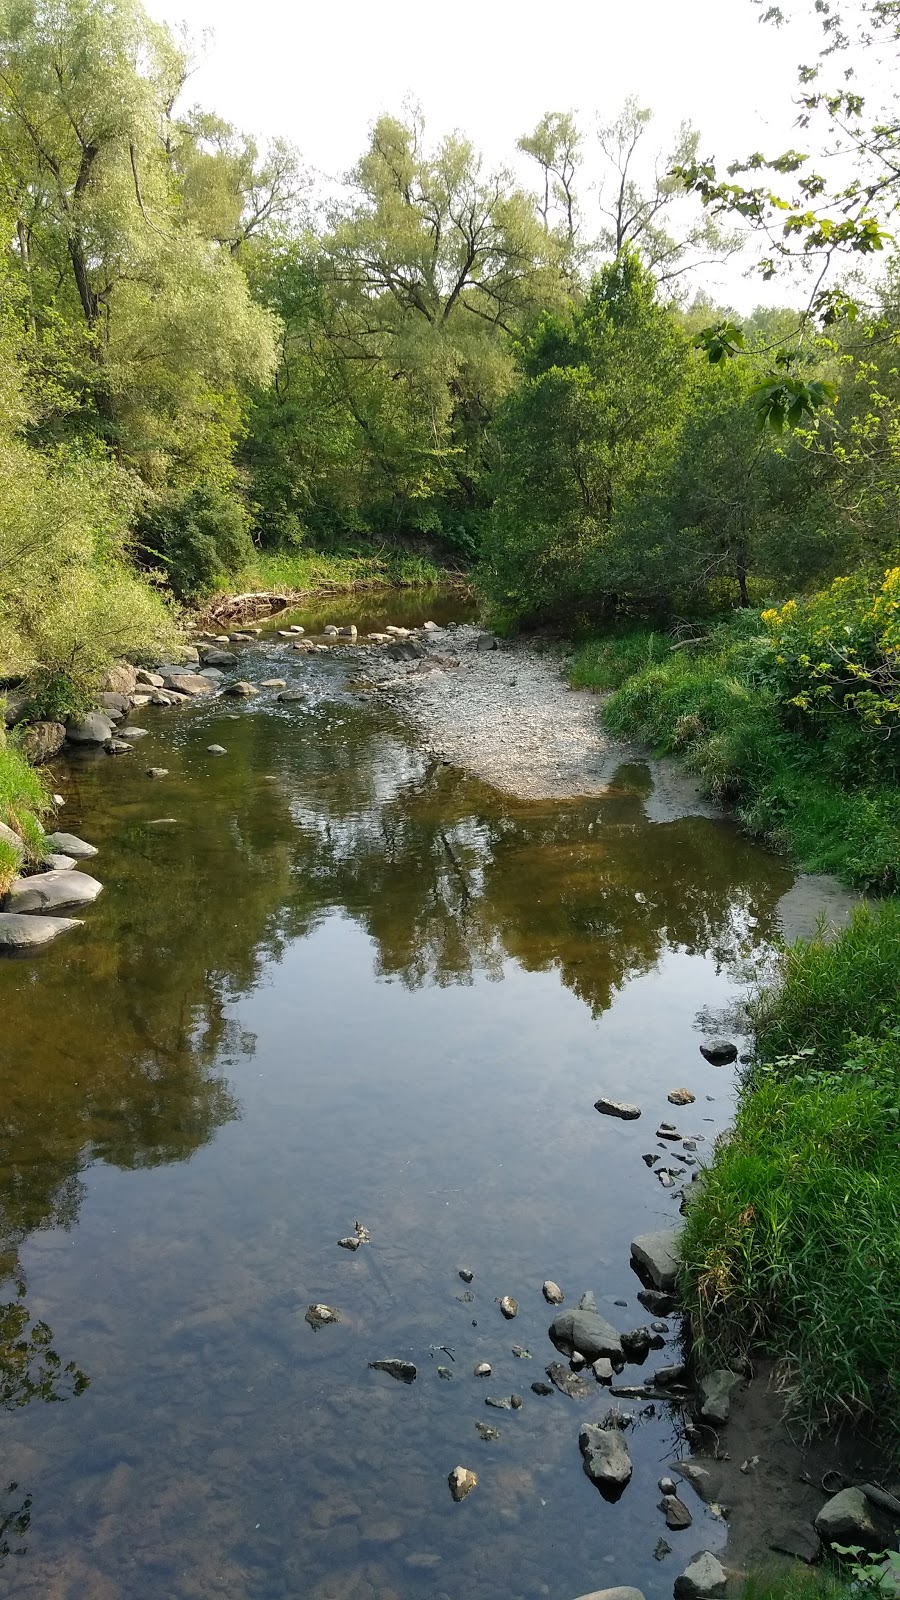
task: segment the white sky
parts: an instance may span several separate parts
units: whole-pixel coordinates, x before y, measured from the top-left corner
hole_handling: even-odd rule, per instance
[[[195,41],[212,29],[186,96],[261,139],[281,134],[297,146],[305,162],[331,177],[341,176],[361,153],[371,121],[382,111],[398,111],[409,96],[421,104],[431,136],[459,127],[483,149],[493,165],[513,162],[516,139],[549,110],[574,110],[588,131],[597,114],[610,121],[630,93],[654,109],[655,123],[647,142],[662,143],[683,118],[690,119],[702,131],[701,154],[712,154],[723,164],[758,147],[774,153],[803,141],[793,128],[797,62],[815,55],[818,33],[762,26],[751,0],[567,0],[563,6],[524,0],[485,0],[441,7],[416,0],[340,0],[333,4],[274,0],[145,0],[152,15],[175,26],[185,21]],[[768,291],[734,264],[703,274],[708,285],[745,311],[760,301],[792,299],[786,284]]]

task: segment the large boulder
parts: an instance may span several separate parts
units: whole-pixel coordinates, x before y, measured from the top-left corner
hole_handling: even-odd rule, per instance
[[[92,858],[98,854],[97,848],[76,836],[63,831],[58,831],[46,837],[46,843],[54,851],[63,853],[79,860]]]
[[[17,690],[8,690],[0,693],[0,703],[2,703],[4,720],[7,727],[15,726],[26,714],[29,702],[29,696],[25,691]]]
[[[858,1488],[846,1488],[831,1498],[822,1509],[815,1520],[815,1529],[824,1543],[858,1544],[870,1549],[880,1548],[882,1542],[873,1507],[862,1490]]]
[[[679,1234],[678,1230],[662,1230],[641,1235],[632,1241],[631,1250],[632,1259],[658,1290],[671,1291],[675,1288],[679,1264],[677,1250]]]
[[[201,648],[200,655],[204,666],[222,668],[232,666],[237,663],[238,657],[235,652],[218,648]]]
[[[21,913],[40,913],[93,903],[103,887],[98,880],[77,870],[52,870],[15,880],[6,895],[3,903],[5,911]]]
[[[132,694],[127,694],[115,692],[102,692],[97,697],[97,708],[110,716],[124,717],[130,709]]]
[[[582,1453],[585,1472],[596,1485],[609,1495],[620,1494],[630,1480],[633,1468],[627,1445],[620,1428],[605,1428],[599,1425],[584,1424],[579,1431],[579,1445]]]
[[[66,729],[64,723],[53,721],[37,721],[24,728],[17,741],[20,749],[32,765],[39,765],[56,755],[66,740]]]
[[[142,687],[160,688],[164,685],[162,675],[144,668],[139,668],[136,673],[137,687]]]
[[[167,673],[164,678],[164,687],[193,698],[211,694],[216,691],[217,686],[215,681],[198,673],[192,673],[178,671]]]
[[[108,669],[101,681],[100,688],[102,692],[119,694],[127,696],[134,692],[138,679],[137,670],[127,662],[118,662]]]
[[[550,1325],[549,1335],[555,1345],[569,1355],[576,1349],[590,1362],[605,1356],[621,1360],[623,1356],[621,1337],[612,1325],[597,1311],[589,1308],[576,1307],[559,1313]]]
[[[70,720],[66,725],[66,737],[70,743],[92,745],[102,745],[112,736],[113,722],[99,711],[91,711],[83,718]]]
[[[676,1579],[674,1586],[675,1600],[714,1600],[725,1593],[727,1576],[723,1567],[715,1555],[707,1551],[702,1551],[695,1555],[683,1574]]]
[[[0,912],[0,949],[11,951],[28,949],[46,944],[65,932],[83,925],[74,919]]]

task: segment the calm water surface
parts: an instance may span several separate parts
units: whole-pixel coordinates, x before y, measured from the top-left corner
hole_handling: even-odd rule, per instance
[[[393,713],[354,692],[346,657],[300,658],[273,637],[248,652],[240,673],[310,685],[310,706],[227,702],[132,717],[152,731],[130,758],[81,758],[54,771],[67,799],[63,825],[96,842],[105,892],[77,932],[36,960],[0,963],[2,1329],[0,1335],[1,1580],[8,1594],[44,1600],[139,1600],[226,1595],[242,1600],[566,1599],[606,1584],[635,1583],[661,1598],[696,1549],[721,1545],[724,1530],[690,1495],[696,1523],[661,1563],[652,1554],[664,1530],[655,1481],[678,1447],[678,1416],[641,1417],[630,1438],[636,1473],[619,1504],[607,1505],[582,1473],[576,1433],[611,1402],[535,1397],[529,1386],[553,1357],[541,1281],[557,1278],[571,1303],[588,1288],[620,1329],[646,1322],[628,1256],[633,1234],[675,1220],[678,1201],[641,1162],[663,1114],[710,1140],[730,1116],[732,1079],[699,1056],[698,1014],[725,1010],[770,955],[791,873],[723,821],[647,821],[648,769],[625,765],[606,800],[518,803],[433,760]],[[614,1123],[592,1110],[600,1091],[639,1101],[641,1122]],[[396,600],[331,608],[366,625],[404,619]],[[420,1376],[409,1388],[366,1366],[380,1356],[414,1360]],[[455,1506],[445,1480],[456,1463],[478,1471],[477,1491]],[[319,1299],[340,1308],[341,1324],[313,1332],[302,1313]],[[351,1255],[335,1245],[359,1218],[373,1241]],[[489,1411],[483,1395],[524,1394],[520,1412]],[[665,1093],[683,1083],[697,1104],[673,1115]],[[519,1300],[517,1321],[504,1323],[495,1296]],[[499,1427],[499,1440],[479,1439],[476,1421]],[[471,1371],[486,1358],[495,1370],[487,1384]],[[171,769],[162,783],[144,777],[151,764]],[[468,1302],[458,1268],[475,1270]]]

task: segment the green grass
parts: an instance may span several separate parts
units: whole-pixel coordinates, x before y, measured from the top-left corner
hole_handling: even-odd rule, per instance
[[[25,860],[36,864],[46,852],[40,818],[50,807],[48,790],[40,773],[30,766],[22,755],[6,744],[0,721],[0,820],[23,839]],[[18,850],[6,841],[0,840],[0,895],[4,894],[17,874],[20,864]]]
[[[900,1105],[899,905],[858,908],[848,928],[829,944],[820,939],[800,942],[785,953],[781,987],[762,998],[756,1056],[743,1090],[733,1130],[717,1147],[701,1191],[689,1209],[682,1240],[682,1292],[699,1362],[704,1367],[740,1362],[757,1349],[784,1360],[788,1386],[798,1412],[811,1425],[850,1419],[870,1425],[900,1458]]]
[[[370,543],[358,549],[351,547],[339,553],[297,551],[275,552],[260,552],[253,565],[231,582],[228,591],[234,593],[255,590],[293,591],[305,594],[340,592],[383,587],[425,587],[438,586],[457,574],[423,554],[388,546],[373,556]]]
[[[845,1579],[828,1567],[805,1568],[794,1562],[787,1570],[783,1563],[779,1567],[752,1573],[741,1588],[741,1600],[849,1600],[852,1592],[850,1581]]]
[[[643,739],[660,752],[679,755],[713,798],[736,809],[743,823],[809,871],[834,873],[851,884],[884,892],[900,889],[900,786],[890,772],[878,772],[877,753],[869,758],[844,724],[827,737],[811,738],[792,726],[790,712],[767,676],[766,646],[754,612],[715,628],[699,646],[673,650],[667,636],[645,630],[584,644],[575,657],[573,683],[611,691],[604,707],[604,721],[612,733]]]

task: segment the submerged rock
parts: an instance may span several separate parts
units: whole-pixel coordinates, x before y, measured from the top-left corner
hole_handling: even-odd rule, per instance
[[[576,1349],[582,1353],[589,1362],[603,1356],[622,1360],[623,1350],[620,1334],[595,1310],[577,1308],[559,1313],[550,1326],[549,1333],[552,1342],[569,1355]]]
[[[679,1230],[661,1230],[641,1235],[632,1241],[631,1250],[632,1259],[649,1277],[654,1286],[659,1290],[671,1291],[675,1288],[679,1263],[677,1252]]]
[[[554,1386],[569,1397],[577,1399],[588,1399],[595,1391],[594,1384],[579,1373],[573,1372],[560,1362],[550,1363],[546,1369],[547,1374]]]
[[[477,1432],[482,1439],[488,1441],[494,1440],[501,1437],[501,1430],[480,1422],[476,1422],[475,1426]]]
[[[209,753],[218,756],[223,756],[227,753],[225,748],[218,744],[212,744],[206,748]]]
[[[579,1446],[582,1453],[585,1471],[595,1485],[608,1492],[621,1492],[630,1480],[633,1469],[629,1451],[620,1428],[607,1429],[598,1425],[584,1424],[579,1431]]]
[[[394,1378],[408,1384],[414,1382],[417,1376],[417,1368],[413,1363],[400,1359],[378,1359],[367,1363],[370,1369],[382,1371]]]
[[[0,913],[0,950],[24,950],[48,943],[60,935],[83,925],[79,920],[14,913]]]
[[[513,1410],[512,1402],[510,1397],[485,1397],[484,1403],[488,1406],[496,1409]]]
[[[621,1102],[602,1096],[594,1103],[597,1112],[624,1120],[637,1120],[641,1115],[640,1108],[632,1104]]]
[[[451,1494],[455,1502],[461,1502],[477,1485],[477,1475],[472,1471],[462,1466],[457,1466],[450,1472],[448,1480]]]
[[[301,689],[287,689],[277,695],[279,703],[293,703],[304,702],[309,699],[309,691]]]
[[[304,1314],[304,1318],[314,1330],[340,1321],[340,1313],[335,1309],[323,1303],[317,1303],[309,1306]]]
[[[112,737],[105,742],[104,749],[107,754],[114,756],[133,753],[131,744],[122,738],[118,737]]]
[[[355,1234],[338,1239],[338,1246],[346,1250],[355,1252],[360,1246],[363,1241]]]
[[[700,1052],[711,1065],[725,1065],[734,1062],[738,1055],[738,1047],[733,1042],[723,1038],[716,1038],[700,1045]]]
[[[286,680],[276,678],[261,681],[260,687],[267,689],[286,689]]]
[[[147,770],[147,776],[152,779],[162,779],[169,775],[169,769],[165,769],[160,767],[152,767]]]
[[[675,1493],[663,1495],[660,1508],[664,1513],[669,1531],[684,1531],[692,1525],[692,1516],[688,1508]]]
[[[555,1305],[559,1305],[563,1303],[565,1296],[559,1285],[552,1280],[547,1280],[543,1283],[542,1292],[546,1301],[550,1304]]]
[[[537,1380],[531,1384],[532,1391],[539,1396],[546,1397],[552,1395],[553,1391],[552,1385],[541,1380]]]
[[[726,1573],[720,1562],[711,1552],[705,1551],[696,1554],[683,1574],[675,1580],[674,1590],[675,1600],[713,1600],[717,1597],[724,1594],[727,1581]]]

